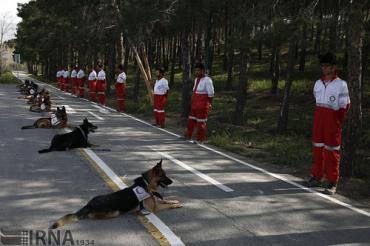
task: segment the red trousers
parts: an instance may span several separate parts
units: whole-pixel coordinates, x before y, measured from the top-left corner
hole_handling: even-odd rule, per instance
[[[311,172],[312,176],[320,180],[326,172],[326,177],[329,182],[337,183],[339,179],[340,154],[339,152],[341,144],[341,131],[342,133],[341,125],[341,121],[339,117],[339,112],[329,108],[317,106],[315,110],[314,117],[314,121],[312,133],[313,151],[313,164]]]
[[[121,112],[124,112],[125,110],[125,83],[116,83],[115,85],[116,89],[117,103],[118,110]]]
[[[57,77],[58,88],[61,90],[62,90],[62,77]]]
[[[94,102],[96,102],[96,89],[97,81],[95,80],[89,80],[89,99]]]
[[[61,77],[61,90],[64,91],[65,91],[65,81],[64,77]]]
[[[68,92],[69,90],[69,79],[67,78],[63,78],[63,91]]]
[[[185,134],[186,138],[192,138],[192,136],[195,126],[199,127],[198,128],[197,136],[196,140],[200,141],[204,141],[205,139],[206,127],[206,122],[208,118],[208,114],[210,103],[209,104],[209,99],[207,94],[199,94],[193,93],[191,107],[191,112],[188,119],[188,123],[187,130]]]
[[[84,78],[78,78],[77,80],[79,91],[79,97],[83,98],[84,96]]]
[[[156,124],[161,125],[159,126],[164,127],[165,125],[165,110],[164,110],[166,103],[167,100],[167,96],[165,95],[158,95],[154,94],[154,116]]]
[[[71,90],[72,94],[73,95],[77,95],[77,86],[78,86],[77,82],[77,78],[71,78],[72,86]]]
[[[97,80],[97,87],[99,98],[99,102],[101,105],[105,105],[105,96],[106,84],[106,80]]]

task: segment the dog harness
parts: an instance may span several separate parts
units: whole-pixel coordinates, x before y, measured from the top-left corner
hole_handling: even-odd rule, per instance
[[[56,126],[60,124],[61,123],[55,113],[52,113],[50,114],[51,118],[51,122],[52,126]]]

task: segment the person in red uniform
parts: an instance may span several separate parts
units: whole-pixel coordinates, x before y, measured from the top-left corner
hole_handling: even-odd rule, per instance
[[[66,92],[70,91],[69,90],[69,83],[70,73],[68,69],[69,69],[67,65],[65,72],[64,70],[63,79],[63,87],[64,85],[63,90]]]
[[[62,76],[64,72],[62,72],[62,69],[58,66],[57,70],[58,70],[56,74],[57,81],[58,85],[58,88],[61,89],[62,87],[62,80],[63,76]]]
[[[79,91],[79,97],[83,98],[84,96],[84,86],[85,78],[85,74],[82,68],[80,68],[77,74],[77,80]]]
[[[103,69],[103,65],[99,64],[97,67],[98,74],[97,77],[97,89],[99,97],[99,102],[101,105],[105,105],[105,99],[106,81],[106,75],[104,70]]]
[[[94,102],[96,101],[96,90],[97,78],[97,74],[92,65],[90,68],[90,73],[88,77],[89,87],[89,99]]]
[[[158,67],[157,72],[157,79],[154,86],[154,113],[155,123],[152,125],[157,125],[162,128],[166,127],[165,126],[165,108],[167,100],[169,89],[168,83],[167,79],[164,78],[164,70]]]
[[[124,112],[125,110],[125,97],[126,79],[126,75],[123,69],[123,65],[120,65],[118,66],[119,74],[117,77],[117,79],[115,85],[116,89],[117,103],[118,111],[120,112]]]
[[[206,124],[208,117],[208,112],[212,104],[213,99],[214,95],[214,90],[213,83],[210,77],[205,74],[205,68],[204,64],[200,63],[195,66],[195,76],[196,76],[191,102],[191,111],[188,119],[188,123],[187,130],[185,134],[185,139],[191,139],[195,126],[197,126],[198,130],[196,140],[202,142],[205,140]]]
[[[336,71],[336,56],[331,53],[327,53],[319,57],[322,71],[322,77],[316,81],[313,91],[316,102],[312,134],[313,154],[313,164],[311,172],[311,177],[308,182],[309,187],[321,186],[321,181],[325,173],[328,183],[324,191],[325,194],[331,195],[335,194],[339,177],[340,154],[342,126],[345,116],[350,107],[350,99],[349,97],[347,83],[338,77]]]
[[[71,91],[72,95],[77,95],[77,77],[78,65],[75,65],[72,71],[71,72]]]
[[[72,71],[71,72],[71,79],[72,85],[71,89],[72,95],[77,95],[77,77],[78,65],[75,65]]]

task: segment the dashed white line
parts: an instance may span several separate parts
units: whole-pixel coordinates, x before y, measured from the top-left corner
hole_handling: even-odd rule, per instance
[[[87,111],[88,113],[92,115],[99,120],[103,120],[105,119],[101,117],[90,111]]]
[[[166,153],[158,151],[154,149],[151,149],[154,151],[158,153],[162,156],[170,160],[176,164],[193,173],[210,183],[214,185],[220,189],[226,192],[233,192],[234,190],[225,185],[222,184],[218,181],[212,178],[205,174],[204,174],[190,166],[179,160]]]

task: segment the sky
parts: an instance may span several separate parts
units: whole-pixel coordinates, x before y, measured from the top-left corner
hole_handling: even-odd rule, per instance
[[[0,0],[0,15],[2,18],[5,14],[8,18],[7,17],[7,21],[10,21],[14,23],[12,30],[5,36],[5,40],[11,39],[12,37],[13,39],[16,31],[16,24],[21,21],[21,19],[17,17],[17,3],[26,3],[30,1],[31,0]]]

